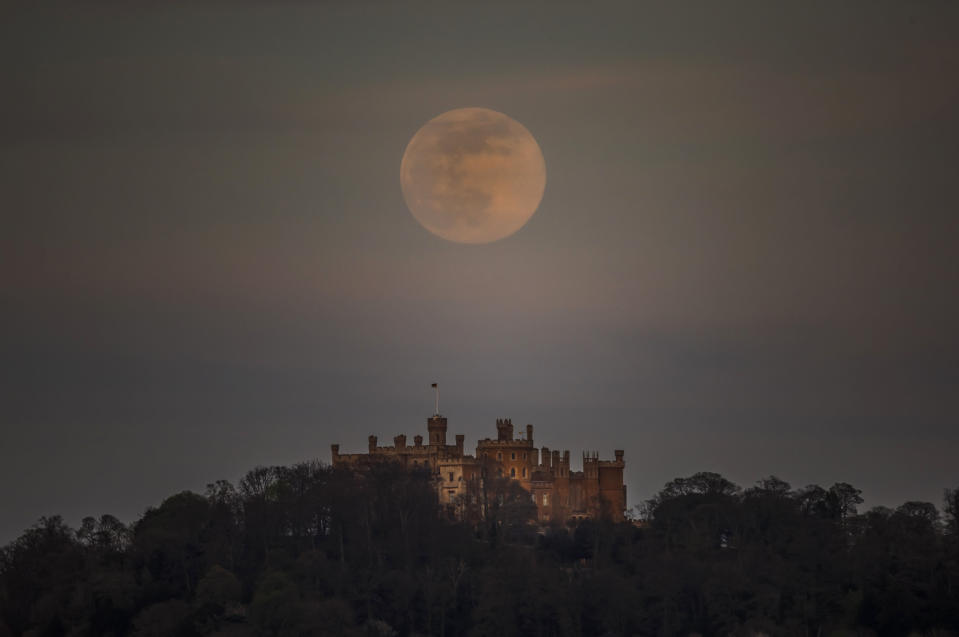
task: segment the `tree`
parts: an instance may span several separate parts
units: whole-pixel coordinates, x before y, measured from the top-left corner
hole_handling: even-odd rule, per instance
[[[904,516],[910,519],[920,521],[922,526],[933,527],[939,522],[939,513],[934,505],[928,502],[910,501],[899,506],[896,511],[896,514]]]
[[[818,485],[809,485],[796,492],[795,497],[799,503],[800,509],[805,515],[826,518],[831,517],[829,499],[829,495],[827,491]]]
[[[213,565],[197,584],[196,597],[197,603],[201,605],[212,605],[222,610],[229,605],[240,601],[242,590],[241,584],[235,575],[231,572],[218,565]]]
[[[953,536],[959,536],[959,488],[954,489],[948,489],[944,490],[944,506],[946,531]]]
[[[76,531],[77,539],[84,545],[94,549],[101,554],[119,553],[126,549],[132,538],[132,530],[111,514],[104,514],[98,519],[87,516],[82,520],[80,529]]]
[[[185,601],[178,599],[173,599],[148,606],[137,615],[133,622],[133,637],[167,637],[190,633],[190,627],[191,609]]]
[[[856,515],[857,511],[857,506],[863,502],[860,490],[847,483],[842,482],[833,484],[829,491],[829,499],[835,513],[843,523],[850,517]]]
[[[242,500],[231,483],[225,480],[220,480],[207,485],[205,496],[209,505],[209,516],[206,531],[205,545],[208,563],[220,564],[231,571],[237,569],[237,561],[241,553],[242,545],[241,538],[242,534],[241,523],[243,516]]]
[[[0,553],[0,601],[5,622],[15,634],[22,634],[32,628],[40,633],[65,630],[69,622],[66,610],[70,598],[74,595],[87,567],[87,562],[81,545],[76,541],[74,531],[67,526],[59,515],[42,518]]]
[[[748,490],[747,494],[754,494],[766,496],[785,497],[791,495],[791,486],[788,482],[784,481],[773,475],[772,475],[757,482],[757,486],[752,489]]]
[[[185,491],[168,498],[156,509],[149,509],[134,527],[133,547],[137,562],[148,571],[151,577],[151,589],[148,594],[157,601],[172,597],[186,598],[192,595],[197,581],[206,570],[203,532],[207,527],[210,509],[207,499],[195,493]]]
[[[647,508],[655,516],[656,509],[667,501],[688,496],[706,496],[712,499],[733,496],[741,492],[740,487],[718,474],[711,472],[700,472],[686,478],[676,478],[666,483],[663,489],[647,503]]]
[[[257,587],[250,606],[250,617],[255,626],[264,634],[278,637],[298,634],[296,628],[302,618],[303,610],[298,590],[294,582],[283,573],[274,571],[266,575]]]
[[[489,486],[487,490],[490,504],[487,509],[487,522],[492,538],[502,538],[508,541],[530,540],[529,527],[530,522],[536,519],[537,511],[536,506],[532,501],[530,494],[515,481],[505,478],[488,478]]]

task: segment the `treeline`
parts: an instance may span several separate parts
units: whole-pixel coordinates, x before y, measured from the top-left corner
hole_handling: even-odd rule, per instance
[[[488,505],[477,520],[454,522],[439,506],[428,476],[385,464],[357,474],[306,462],[293,467],[255,468],[235,487],[224,480],[210,485],[204,495],[187,492],[173,495],[129,527],[108,515],[84,519],[79,529],[70,529],[59,517],[45,518],[0,552],[0,635],[238,635],[440,635],[855,635],[959,634],[959,490],[948,490],[942,515],[931,503],[909,502],[894,510],[879,507],[859,514],[860,492],[847,484],[797,489],[773,477],[744,490],[714,473],[701,473],[671,482],[639,512],[642,521],[615,524],[603,520],[536,528],[529,496],[509,482],[493,483]]]

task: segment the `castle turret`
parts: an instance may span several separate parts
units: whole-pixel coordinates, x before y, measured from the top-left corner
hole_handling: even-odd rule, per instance
[[[465,436],[461,434],[457,434],[455,438],[456,441],[457,455],[461,457],[464,455],[464,448]]]
[[[528,442],[528,443],[532,445],[533,441],[533,425],[531,424],[527,424],[526,427],[526,438]]]
[[[369,447],[369,453],[372,454],[375,452],[377,445],[377,437],[374,435],[370,435],[368,439]]]
[[[548,447],[544,446],[541,453],[542,459],[542,464],[545,470],[549,472],[551,460],[551,456],[550,451]]]
[[[598,455],[593,452],[584,452],[583,457],[583,465],[584,475],[587,480],[598,480]]]
[[[406,445],[406,435],[402,434],[394,437],[394,445],[397,450],[405,449]]]
[[[513,441],[513,425],[510,419],[497,419],[496,422],[498,441]]]
[[[439,415],[434,415],[428,419],[428,424],[429,442],[430,446],[439,446],[441,447],[446,445],[447,423],[447,418]]]

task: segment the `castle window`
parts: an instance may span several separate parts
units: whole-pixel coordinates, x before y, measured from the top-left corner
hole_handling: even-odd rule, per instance
[[[527,474],[527,471],[525,467],[522,470],[522,476],[525,478]]]
[[[525,451],[523,454],[523,458],[525,461],[528,457],[528,455]]]
[[[550,494],[546,493],[542,495],[542,502],[543,506],[549,506],[549,495]]]
[[[516,459],[516,454],[514,451],[511,455],[511,459],[514,460]]]
[[[449,472],[449,481],[452,482],[454,481],[454,474],[453,472]]]
[[[516,471],[515,467],[510,469],[510,476],[513,478],[517,477],[516,476]]]
[[[502,460],[502,454],[503,453],[499,452],[497,454],[497,460]]]

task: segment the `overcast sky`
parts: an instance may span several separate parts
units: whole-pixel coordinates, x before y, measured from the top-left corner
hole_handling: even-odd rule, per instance
[[[235,481],[255,465],[329,458],[331,442],[346,452],[365,450],[367,435],[422,434],[432,408],[431,381],[441,384],[441,410],[472,450],[502,416],[536,426],[536,444],[579,452],[625,450],[630,505],[639,504],[675,477],[711,469],[746,487],[772,472],[796,486],[847,481],[863,490],[867,506],[923,499],[941,505],[943,488],[959,486],[959,177],[959,3],[683,3],[683,12],[662,5],[375,3],[208,4],[205,8],[170,8],[164,2],[0,9],[0,512],[0,542],[8,541],[43,515],[61,513],[74,525],[83,515],[112,513],[129,522],[167,495],[224,478]],[[422,124],[448,109],[477,105],[506,113],[530,130],[546,157],[547,185],[539,210],[518,234],[478,247],[446,242],[421,228],[405,207],[398,179],[403,148]]]

